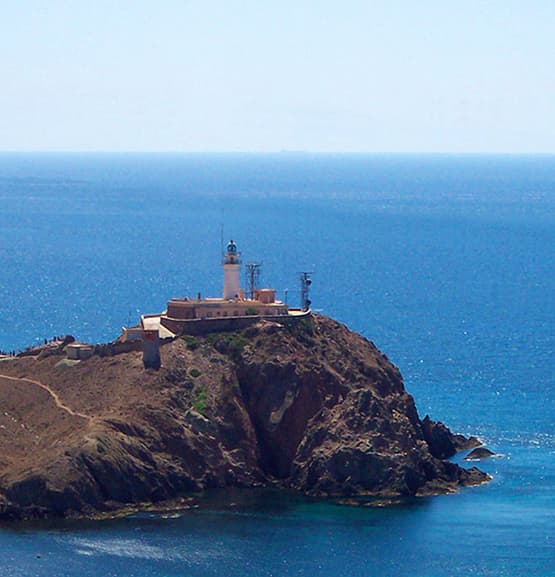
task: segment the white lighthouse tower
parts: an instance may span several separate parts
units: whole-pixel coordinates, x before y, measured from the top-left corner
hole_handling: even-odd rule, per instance
[[[232,239],[227,245],[227,249],[223,259],[224,275],[223,300],[238,298],[240,294],[240,253],[237,252],[237,246]]]

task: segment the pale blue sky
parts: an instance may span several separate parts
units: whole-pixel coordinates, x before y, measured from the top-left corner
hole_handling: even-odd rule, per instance
[[[0,26],[0,150],[219,151],[275,151],[284,150],[395,152],[555,152],[555,0],[490,1],[408,0],[295,0],[201,0],[119,0],[61,1],[8,0],[2,3]]]

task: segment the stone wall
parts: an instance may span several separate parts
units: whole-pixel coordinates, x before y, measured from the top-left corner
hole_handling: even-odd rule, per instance
[[[187,320],[174,319],[167,317],[161,317],[161,324],[176,334],[180,334],[201,335],[214,332],[220,332],[242,330],[262,320],[274,321],[282,323],[295,322],[299,319],[304,318],[310,314],[308,311],[306,315],[298,316],[279,315],[273,316],[228,317]]]
[[[102,357],[107,356],[111,356],[132,351],[142,351],[142,340],[135,340],[133,341],[127,341],[123,342],[117,341],[110,343],[94,345],[94,354]]]

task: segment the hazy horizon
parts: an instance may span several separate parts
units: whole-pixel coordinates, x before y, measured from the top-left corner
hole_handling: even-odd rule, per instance
[[[0,93],[0,152],[297,153],[416,154],[555,154],[555,70],[551,64],[555,55],[555,2],[538,0],[525,3],[514,0],[470,1],[462,5],[430,0],[420,2],[352,0],[344,6],[328,0],[278,3],[167,0],[155,6],[145,0],[99,1],[91,5],[64,0],[42,3],[37,0],[24,0],[4,6],[0,39],[3,89]]]
[[[426,156],[464,157],[482,156],[501,157],[523,156],[521,157],[554,156],[555,152],[501,152],[495,151],[479,152],[467,151],[461,152],[439,151],[370,151],[314,150],[265,150],[261,151],[239,150],[135,150],[82,149],[68,150],[24,149],[4,150],[0,149],[0,155],[115,155],[186,155],[240,156],[244,155],[253,156],[259,155],[274,156],[293,156],[297,155],[332,156],[405,156],[411,157]]]

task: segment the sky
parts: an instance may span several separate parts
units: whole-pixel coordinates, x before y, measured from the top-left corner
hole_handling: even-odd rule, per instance
[[[272,152],[281,151],[409,153],[555,153],[555,0],[403,0],[150,0],[8,0],[2,3],[0,23],[0,151],[97,151]]]

